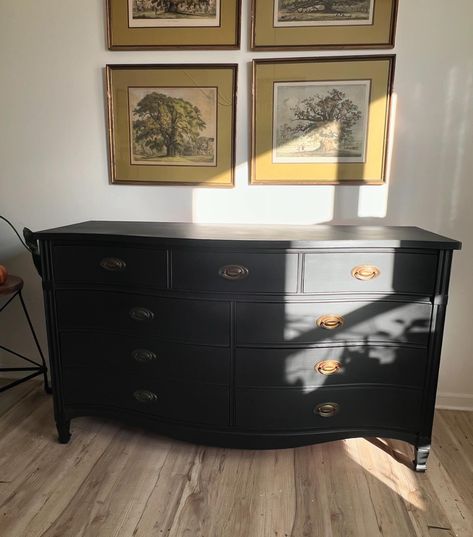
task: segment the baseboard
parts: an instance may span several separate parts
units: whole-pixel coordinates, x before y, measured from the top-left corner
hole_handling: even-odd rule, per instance
[[[436,408],[441,409],[473,411],[473,394],[444,393],[438,393],[436,401]]]

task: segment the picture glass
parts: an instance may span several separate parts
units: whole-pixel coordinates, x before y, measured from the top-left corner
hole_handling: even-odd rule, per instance
[[[273,140],[273,163],[279,163],[364,162],[366,157],[367,129],[369,108],[370,80],[359,81],[331,81],[278,82],[274,83]]]
[[[274,27],[307,26],[371,25],[373,21],[373,6],[374,0],[302,0],[274,0]]]
[[[220,4],[221,0],[128,0],[129,22],[129,27],[146,27],[150,28],[171,27],[216,27],[220,26]]]
[[[161,166],[215,166],[217,155],[216,143],[217,137],[217,87],[129,87],[128,91],[131,163]]]
[[[110,179],[112,183],[129,184],[162,184],[233,187],[235,159],[235,124],[237,68],[236,64],[188,64],[132,65],[107,65],[107,93],[109,116]]]
[[[261,59],[253,61],[252,153],[251,164],[251,184],[383,184],[387,175],[389,122],[391,103],[391,95],[395,56],[369,56],[329,57],[325,56],[312,58]]]

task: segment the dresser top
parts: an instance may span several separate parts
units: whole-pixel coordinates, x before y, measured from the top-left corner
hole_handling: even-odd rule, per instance
[[[77,239],[81,237],[90,240],[120,240],[125,238],[148,239],[163,239],[171,242],[192,241],[217,242],[221,245],[228,246],[234,245],[236,241],[247,246],[317,248],[364,247],[461,249],[461,242],[415,227],[391,226],[295,225],[268,225],[206,224],[152,222],[104,221],[88,221],[38,232],[34,236],[39,239]]]

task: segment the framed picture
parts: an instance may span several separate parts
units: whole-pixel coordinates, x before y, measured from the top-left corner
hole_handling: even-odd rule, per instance
[[[109,122],[110,175],[112,183],[129,184],[162,184],[204,186],[233,186],[234,176],[234,149],[235,112],[237,65],[221,65],[213,64],[203,65],[193,64],[189,65],[110,65],[106,66]]]
[[[336,49],[341,48],[393,48],[394,40],[398,0],[253,0],[252,8],[253,12],[252,20],[251,47],[255,50],[319,49],[324,48]]]
[[[209,49],[213,48],[226,49],[239,48],[240,38],[240,0],[107,0],[108,22],[108,47],[113,50],[148,49]]]
[[[395,60],[394,56],[371,56],[253,60],[253,94],[251,184],[382,184],[385,179],[386,156],[388,143],[390,100]]]

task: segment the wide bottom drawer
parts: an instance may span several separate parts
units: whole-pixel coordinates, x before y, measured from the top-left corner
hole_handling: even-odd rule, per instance
[[[272,389],[238,389],[236,404],[236,425],[242,428],[266,430],[290,430],[336,428],[368,428],[373,427],[385,429],[391,428],[414,431],[419,427],[422,391],[397,388],[356,386],[340,388],[322,388],[310,390],[276,388]]]
[[[227,386],[202,384],[195,382],[176,382],[172,381],[160,382],[151,377],[147,380],[142,379],[138,380],[132,378],[120,379],[108,377],[104,372],[102,379],[100,371],[95,371],[92,377],[84,372],[76,369],[66,369],[63,373],[63,397],[65,405],[78,406],[108,406],[139,411],[166,419],[190,422],[196,424],[207,424],[225,426],[229,425],[229,391]]]

